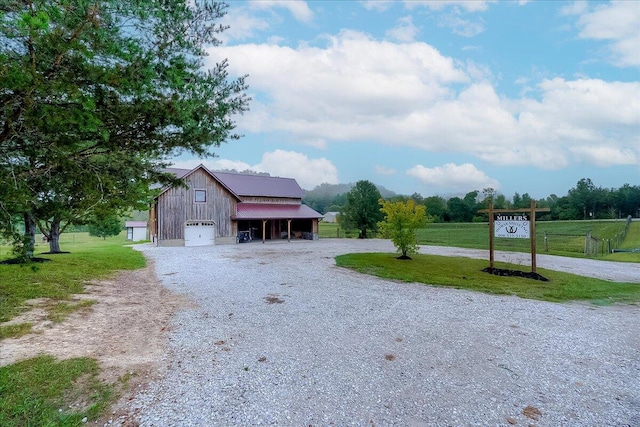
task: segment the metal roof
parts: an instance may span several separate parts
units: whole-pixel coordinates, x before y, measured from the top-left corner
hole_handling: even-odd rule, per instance
[[[323,216],[305,204],[268,204],[246,203],[238,203],[237,208],[237,215],[232,219],[241,220],[248,220],[252,219],[256,220],[279,219],[307,219],[320,218]]]
[[[237,195],[242,196],[274,197],[291,198],[295,198],[300,199],[304,196],[304,192],[298,184],[295,179],[265,176],[224,172],[213,172],[211,174]]]
[[[140,228],[147,227],[147,221],[138,221],[133,220],[129,221],[125,221],[125,227],[129,227]]]

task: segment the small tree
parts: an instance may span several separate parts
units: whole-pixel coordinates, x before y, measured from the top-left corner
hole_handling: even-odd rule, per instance
[[[116,216],[105,216],[94,219],[89,225],[89,236],[101,237],[104,239],[111,236],[117,236],[122,230],[122,223],[120,219]]]
[[[385,217],[384,221],[377,225],[385,237],[390,238],[398,250],[402,254],[399,259],[411,259],[407,254],[414,254],[418,252],[418,247],[416,239],[416,230],[425,226],[427,222],[426,210],[425,206],[416,204],[414,200],[412,199],[405,202],[397,202],[393,203],[386,201],[380,200],[381,210]]]
[[[367,238],[367,230],[377,231],[377,223],[383,219],[378,202],[381,198],[380,192],[374,184],[369,181],[363,180],[357,182],[351,191],[347,195],[347,201],[340,213],[340,221],[346,229],[357,229],[360,231],[359,238]]]

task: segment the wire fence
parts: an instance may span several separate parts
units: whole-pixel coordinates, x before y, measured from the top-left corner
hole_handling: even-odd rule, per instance
[[[614,251],[622,245],[630,227],[631,217],[623,221],[596,221],[538,222],[536,233],[537,247],[538,253],[547,253],[559,255],[597,257]],[[488,223],[432,223],[423,229],[417,230],[416,237],[419,245],[447,246],[488,249]],[[531,244],[530,239],[495,238],[494,243],[495,250],[526,252],[530,252]],[[346,231],[337,223],[321,223],[319,229],[319,238],[353,238],[358,237],[358,231]],[[367,237],[375,237],[372,233]]]

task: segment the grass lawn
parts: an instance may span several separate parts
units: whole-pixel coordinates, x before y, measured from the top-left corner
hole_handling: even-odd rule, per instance
[[[599,251],[598,258],[609,259],[610,254],[607,254],[607,239],[612,239],[625,228],[625,220],[612,221],[608,220],[594,220],[590,221],[542,221],[536,222],[537,253],[576,257],[585,257],[585,238],[587,231],[599,239]],[[418,243],[422,245],[436,245],[480,249],[489,249],[488,223],[432,223],[417,232]],[[495,238],[495,250],[525,252],[530,252],[530,239],[519,239]],[[632,221],[631,227],[623,244],[634,234],[640,235],[640,221]],[[636,261],[640,262],[640,255]]]
[[[94,419],[107,409],[115,394],[115,386],[102,383],[98,378],[99,369],[96,361],[88,358],[80,358],[58,361],[50,356],[41,356],[0,368],[0,425],[4,427],[41,426],[83,426],[83,418]]]
[[[640,220],[635,220],[631,222],[630,227],[625,238],[620,247],[620,249],[636,249],[640,248]],[[613,261],[636,262],[640,262],[640,252],[619,252],[605,255],[604,259]]]
[[[488,265],[487,260],[481,260],[418,254],[412,256],[413,260],[396,260],[397,254],[381,253],[358,253],[337,256],[335,261],[338,266],[350,268],[362,273],[373,275],[387,279],[421,283],[437,286],[443,286],[495,294],[515,295],[524,298],[556,302],[579,300],[591,301],[595,304],[608,304],[616,302],[633,303],[640,301],[640,284],[617,283],[538,268],[538,273],[550,280],[547,282],[517,277],[496,276],[480,271]],[[504,263],[496,263],[496,268],[515,268]]]
[[[39,255],[49,249],[47,245],[39,244],[35,254],[51,261],[26,265],[0,265],[0,323],[10,320],[25,310],[25,301],[36,298],[49,298],[50,302],[47,307],[49,319],[62,322],[69,313],[90,307],[93,301],[70,302],[71,294],[82,293],[86,281],[108,277],[116,271],[142,268],[147,264],[142,254],[126,246],[125,235],[104,239],[94,238],[85,233],[62,234],[61,249],[72,253],[52,255]],[[97,378],[98,372],[97,360],[85,358],[58,361],[48,355],[34,358],[0,368],[0,426],[81,426],[83,418],[94,419],[110,405],[115,395],[116,386],[100,383]],[[26,323],[10,325],[0,325],[0,339],[19,336],[30,332],[31,325]],[[11,252],[9,247],[0,245],[0,260],[10,258]]]
[[[614,239],[624,228],[625,220],[593,220],[591,221],[540,221],[536,223],[537,253],[562,256],[577,257],[585,257],[585,238],[587,231],[599,239],[597,258],[603,260],[633,262],[640,262],[640,252],[632,253],[608,253],[607,240]],[[417,231],[418,244],[422,245],[445,246],[479,249],[489,249],[488,223],[432,223]],[[530,239],[519,239],[495,238],[495,250],[502,251],[530,252]],[[357,237],[357,232],[346,233],[338,223],[329,223],[319,222],[319,238]],[[620,248],[640,248],[640,221],[634,219]]]
[[[53,305],[60,304],[65,305],[72,294],[82,292],[86,281],[107,276],[117,270],[130,270],[144,267],[146,262],[142,254],[127,246],[124,235],[103,239],[90,237],[87,233],[74,233],[74,237],[67,235],[67,242],[62,241],[61,249],[72,253],[49,255],[38,255],[48,250],[48,245],[37,245],[36,256],[50,259],[50,262],[36,263],[28,265],[0,265],[0,322],[7,322],[24,310],[24,302],[29,299],[40,298],[51,298]],[[0,256],[0,260],[11,258],[10,247],[4,246]],[[52,313],[57,310],[52,305]],[[59,306],[57,312],[62,311]]]

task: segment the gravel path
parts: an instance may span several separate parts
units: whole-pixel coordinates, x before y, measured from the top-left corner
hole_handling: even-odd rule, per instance
[[[174,320],[166,358],[167,372],[161,381],[152,384],[130,403],[142,426],[252,426],[256,425],[311,426],[640,426],[640,342],[638,335],[640,306],[597,307],[586,304],[558,304],[381,280],[336,267],[332,258],[337,254],[359,251],[394,251],[389,242],[376,240],[323,240],[315,242],[278,242],[192,248],[157,248],[149,245],[137,246],[156,262],[156,273],[169,289],[192,298],[196,305],[179,313]],[[558,265],[574,272],[577,267],[563,258]],[[550,259],[539,257],[538,266],[549,268]],[[634,264],[624,264],[618,270],[635,269]]]

